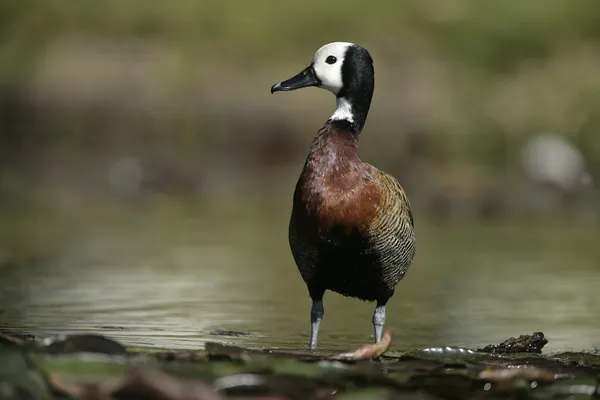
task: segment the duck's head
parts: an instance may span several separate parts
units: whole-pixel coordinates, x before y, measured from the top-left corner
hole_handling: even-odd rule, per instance
[[[355,44],[346,42],[334,42],[321,47],[315,54],[311,64],[302,71],[290,79],[280,82],[272,86],[271,93],[279,91],[290,91],[306,87],[316,86],[328,90],[337,96],[337,108],[330,120],[344,120],[349,121],[353,128],[358,132],[362,129],[369,109],[374,87],[374,72],[372,59],[367,50]]]

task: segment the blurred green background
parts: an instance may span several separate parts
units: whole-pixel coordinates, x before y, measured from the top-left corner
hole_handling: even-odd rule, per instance
[[[596,294],[599,280],[600,196],[595,186],[600,179],[600,8],[595,0],[458,0],[285,2],[275,1],[125,1],[5,0],[0,3],[0,272],[0,328],[41,332],[84,330],[118,335],[133,345],[197,347],[201,339],[219,335],[219,329],[239,329],[250,334],[247,344],[299,347],[307,340],[310,301],[287,247],[287,227],[293,189],[313,136],[335,107],[331,94],[315,89],[271,96],[269,86],[302,70],[319,47],[331,41],[351,41],[368,48],[375,61],[376,88],[369,119],[361,137],[361,158],[395,175],[407,190],[414,209],[419,245],[415,264],[399,286],[387,322],[398,328],[401,347],[453,344],[473,346],[533,330],[544,330],[554,348],[598,346],[600,301]],[[325,348],[343,348],[369,339],[372,305],[328,295],[322,341]]]

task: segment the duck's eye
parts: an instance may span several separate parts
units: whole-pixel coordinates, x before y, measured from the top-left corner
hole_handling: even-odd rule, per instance
[[[327,57],[325,61],[326,61],[326,63],[330,64],[334,64],[337,60],[338,59],[334,56],[331,56],[331,55]]]

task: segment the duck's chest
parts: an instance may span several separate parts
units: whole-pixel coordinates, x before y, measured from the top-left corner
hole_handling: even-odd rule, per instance
[[[355,236],[367,233],[372,223],[377,216],[380,207],[381,191],[372,167],[358,160],[335,160],[338,162],[312,162],[309,158],[298,181],[294,195],[292,221],[299,234],[306,238],[335,243],[349,235]]]

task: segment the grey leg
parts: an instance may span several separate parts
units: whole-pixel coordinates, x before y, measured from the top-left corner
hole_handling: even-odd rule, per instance
[[[322,300],[313,300],[311,312],[311,331],[310,348],[315,349],[317,345],[317,340],[319,328],[322,319],[324,314],[324,309]]]
[[[378,304],[373,315],[373,323],[375,335],[375,342],[377,343],[381,341],[382,339],[386,316],[385,305],[380,305]]]

